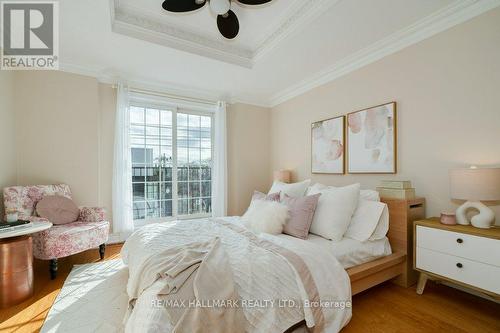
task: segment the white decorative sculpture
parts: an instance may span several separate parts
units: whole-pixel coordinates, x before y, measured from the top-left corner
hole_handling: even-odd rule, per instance
[[[450,171],[450,181],[451,195],[453,199],[462,200],[472,200],[466,202],[457,209],[456,214],[456,219],[458,224],[465,225],[471,224],[475,227],[480,228],[489,228],[495,223],[495,216],[494,212],[480,201],[491,201],[500,200],[500,168],[480,168],[472,167],[468,169],[455,169]],[[480,213],[475,215],[469,220],[467,212],[472,209],[476,210]]]

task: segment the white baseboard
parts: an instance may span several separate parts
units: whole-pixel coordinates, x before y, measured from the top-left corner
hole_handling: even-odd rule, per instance
[[[126,240],[122,239],[122,238],[120,234],[110,234],[108,240],[106,244],[115,244],[122,243]]]

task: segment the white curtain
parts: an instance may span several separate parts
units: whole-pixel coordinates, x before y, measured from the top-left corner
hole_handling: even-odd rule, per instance
[[[117,100],[115,126],[114,153],[112,193],[113,223],[113,233],[119,235],[121,240],[124,240],[133,232],[134,228],[132,209],[131,161],[131,155],[129,143],[129,93],[128,88],[122,84],[119,84],[117,90]]]
[[[215,113],[214,128],[215,135],[214,138],[214,153],[212,177],[212,213],[213,217],[222,217],[227,215],[227,166],[226,123],[226,102],[218,102]]]

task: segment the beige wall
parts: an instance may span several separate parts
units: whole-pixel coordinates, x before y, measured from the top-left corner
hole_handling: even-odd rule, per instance
[[[253,190],[268,191],[273,170],[284,168],[295,170],[295,179],[311,178],[315,181],[331,184],[362,183],[365,188],[374,188],[382,178],[406,178],[412,180],[419,195],[427,197],[430,216],[455,207],[448,197],[448,169],[468,164],[487,165],[500,164],[500,129],[500,61],[500,10],[495,10],[314,90],[276,107],[272,110],[237,103],[228,107],[228,210],[231,215],[241,215],[247,207]],[[102,205],[111,211],[111,193],[114,117],[116,91],[109,85],[101,84],[94,78],[59,72],[0,72],[0,140],[3,149],[0,167],[0,185],[66,182],[72,187],[77,202],[81,205]],[[398,101],[399,117],[399,174],[393,177],[369,175],[356,176],[310,175],[310,126],[312,122],[392,100]],[[499,215],[500,207],[494,207]]]
[[[70,185],[77,205],[102,206],[106,208],[111,220],[112,216],[111,196],[115,107],[116,103],[116,91],[109,85],[100,83],[94,78],[60,72],[43,71],[15,73],[17,135],[17,157],[18,185],[66,183]]]
[[[7,81],[2,78],[1,84],[9,87],[2,90],[3,95],[15,88],[16,113],[17,127],[14,133],[14,115],[3,111],[11,109],[7,104],[8,98],[2,99],[1,117],[11,117],[1,122],[0,126],[11,124],[5,128],[11,130],[0,133],[7,149],[6,159],[12,163],[1,163],[0,181],[7,185],[16,183],[14,146],[17,142],[17,183],[21,185],[38,184],[66,183],[70,185],[74,194],[74,198],[78,205],[96,205],[106,207],[111,217],[112,170],[113,158],[114,124],[116,100],[116,91],[110,85],[100,83],[94,78],[60,72],[41,71],[17,72],[12,83],[12,78]],[[266,190],[269,184],[269,110],[242,104],[228,106],[228,180],[229,196],[228,209],[231,214],[241,214],[247,208],[253,189]],[[8,167],[10,172],[2,171]]]
[[[229,106],[228,113],[228,215],[242,215],[248,207],[253,191],[256,190],[266,192],[269,188],[271,180],[270,175],[270,110],[268,109],[244,104],[234,104]]]
[[[416,188],[417,194],[426,197],[428,204],[428,215],[437,215],[443,210],[456,208],[449,198],[448,170],[457,166],[472,165],[500,165],[500,10],[497,9],[354,72],[333,82],[315,89],[274,108],[272,112],[271,129],[272,153],[271,163],[272,169],[287,168],[294,170],[297,179],[311,178],[315,181],[330,184],[344,184],[359,182],[366,188],[374,188],[380,180],[389,178],[410,179]],[[399,174],[395,176],[367,175],[311,175],[310,123],[394,100],[398,102]],[[500,207],[496,206],[497,220],[500,225]]]
[[[70,185],[77,205],[99,205],[99,127],[100,121],[99,86],[95,79],[58,72],[27,71],[17,73],[15,78],[17,159],[18,181],[19,185],[66,183]]]
[[[14,138],[15,136],[15,121],[14,98],[14,72],[6,71],[0,71],[0,143],[1,149],[0,156],[0,189],[2,188],[8,186],[15,185],[16,181],[16,146]],[[1,221],[3,218],[3,198],[0,190],[0,219]]]

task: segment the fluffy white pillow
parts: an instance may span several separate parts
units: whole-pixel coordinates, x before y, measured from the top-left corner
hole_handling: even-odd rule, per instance
[[[276,235],[282,233],[285,224],[289,216],[287,206],[278,202],[261,200],[253,200],[248,209],[242,218],[242,222],[250,229],[257,233],[263,232]]]
[[[350,223],[357,206],[360,193],[360,184],[354,184],[349,186],[336,188],[326,188],[322,190],[318,190],[312,187],[307,194],[312,195],[321,193],[310,230],[309,232],[334,241],[340,241],[343,237]]]
[[[355,211],[350,224],[344,236],[350,238],[363,242],[369,240],[374,234],[379,224],[383,224],[382,217],[384,210],[388,213],[387,205],[383,203],[379,202],[361,199],[358,203],[357,209]],[[378,234],[384,233],[381,238],[385,237],[387,230],[384,232],[383,227]],[[375,235],[377,240],[380,235]]]
[[[278,181],[274,181],[274,182],[268,194],[276,193],[281,192],[281,198],[283,199],[285,194],[291,197],[295,198],[304,196],[311,181],[310,179],[304,181],[296,183],[290,183],[292,184],[285,183]]]

